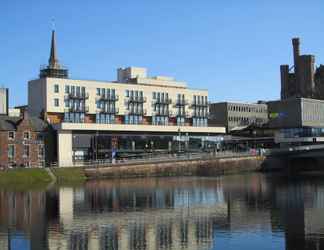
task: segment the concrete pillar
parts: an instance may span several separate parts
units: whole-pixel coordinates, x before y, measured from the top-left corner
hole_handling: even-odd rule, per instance
[[[69,167],[73,166],[72,153],[72,131],[58,131],[57,136],[57,145],[58,159],[58,163],[59,167]]]

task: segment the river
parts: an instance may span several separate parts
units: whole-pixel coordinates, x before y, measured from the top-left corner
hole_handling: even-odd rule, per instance
[[[324,177],[311,176],[294,178],[289,178],[278,175],[254,174],[233,175],[218,177],[180,177],[90,181],[80,186],[68,187],[56,186],[42,190],[30,190],[16,191],[0,188],[0,250],[64,250],[68,249],[79,250],[97,250],[130,249],[136,250],[181,249],[185,250],[194,249],[260,249],[286,249],[290,250],[309,249],[324,249]]]

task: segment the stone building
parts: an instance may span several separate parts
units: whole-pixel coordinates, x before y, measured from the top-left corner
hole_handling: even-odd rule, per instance
[[[35,117],[30,117],[26,111],[22,117],[18,117],[0,116],[0,167],[41,167],[46,165],[44,164],[51,162],[52,158],[51,156],[54,152],[54,146],[51,140],[52,135],[51,130],[47,123],[40,119]]]
[[[0,115],[6,115],[8,114],[9,98],[9,90],[6,88],[0,88]]]
[[[293,66],[285,65],[280,65],[281,79],[281,99],[285,99],[293,97],[324,99],[324,65],[320,65],[319,67],[315,69],[315,55],[300,55],[300,42],[299,38],[292,38],[293,50],[294,62]]]

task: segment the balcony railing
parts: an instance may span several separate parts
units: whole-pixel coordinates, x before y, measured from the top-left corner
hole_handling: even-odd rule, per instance
[[[106,101],[115,102],[119,100],[119,96],[117,95],[109,95],[111,96],[103,95],[99,95],[101,96],[97,96],[96,100],[99,101]]]
[[[153,99],[152,104],[161,104],[168,105],[172,103],[172,100],[169,98],[165,98],[161,99],[162,98],[158,99]]]
[[[157,110],[155,111],[153,111],[153,115],[156,116],[166,116],[171,117],[173,115],[172,111],[168,110],[161,111]]]
[[[80,99],[80,100],[84,99],[88,99],[89,97],[89,93],[84,93],[80,92],[82,93],[70,93],[65,95],[65,100],[70,99]]]
[[[129,96],[131,97],[126,97],[126,98],[125,102],[128,103],[144,103],[148,100],[147,99],[146,97],[136,96]]]
[[[209,112],[201,112],[197,111],[195,112],[196,111],[192,112],[192,117],[203,118],[208,118],[209,116]]]
[[[189,112],[176,112],[176,117],[179,117],[190,118],[191,116]]]
[[[136,115],[145,116],[147,114],[146,110],[128,110],[124,113],[126,113],[126,115]]]
[[[176,107],[189,105],[188,104],[190,103],[186,100],[182,99],[178,99],[177,101],[176,99],[176,103],[172,106]]]
[[[97,111],[97,113],[108,114],[117,114],[119,113],[119,109],[117,108],[110,109],[108,108],[109,109],[103,108],[98,108]]]
[[[203,103],[195,101],[192,101],[190,105],[190,108],[200,107],[204,108],[208,107],[210,103],[208,101],[207,103],[205,102]]]
[[[65,112],[81,113],[84,113],[89,112],[89,107],[87,106],[78,106],[76,107],[72,106],[74,107],[65,108]]]

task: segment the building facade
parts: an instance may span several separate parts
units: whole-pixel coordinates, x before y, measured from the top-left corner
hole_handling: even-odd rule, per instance
[[[38,118],[32,117],[31,118],[26,112],[23,117],[18,117],[0,116],[0,167],[42,167],[51,162],[52,158],[53,150],[55,150],[53,143],[46,143],[47,140],[50,140],[51,136],[50,128],[48,126],[44,121]]]
[[[269,116],[269,127],[277,130],[275,139],[277,143],[305,143],[309,142],[311,143],[324,141],[324,101],[320,100],[303,98],[292,98],[284,100],[268,102]]]
[[[226,131],[221,127],[208,127],[209,110],[208,105],[208,91],[189,89],[185,82],[180,82],[170,77],[148,77],[146,68],[131,67],[117,70],[117,81],[97,81],[69,79],[67,70],[62,68],[58,62],[56,53],[55,32],[53,32],[50,59],[46,69],[51,69],[40,73],[40,78],[29,82],[28,87],[28,109],[34,115],[42,116],[45,120],[54,125],[58,132],[58,159],[61,165],[71,165],[75,159],[90,159],[107,158],[113,149],[125,145],[124,149],[141,150],[165,149],[172,150],[173,144],[176,135],[179,141],[184,141],[180,135],[186,135],[187,140],[192,136],[201,136],[202,141],[209,135],[215,135]]]
[[[267,105],[264,103],[251,104],[247,103],[231,102],[222,102],[218,103],[214,103],[210,104],[209,108],[210,112],[210,124],[217,126],[225,126],[228,133],[234,130],[246,127],[251,125],[260,126],[268,122],[268,114]]]
[[[293,97],[307,98],[324,99],[324,65],[320,65],[319,67],[315,69],[315,55],[300,55],[300,42],[299,38],[292,38],[293,49],[294,63],[292,67],[288,65],[280,65],[281,79],[281,99],[285,99]]]
[[[8,115],[9,103],[9,90],[6,88],[0,88],[0,115]]]

